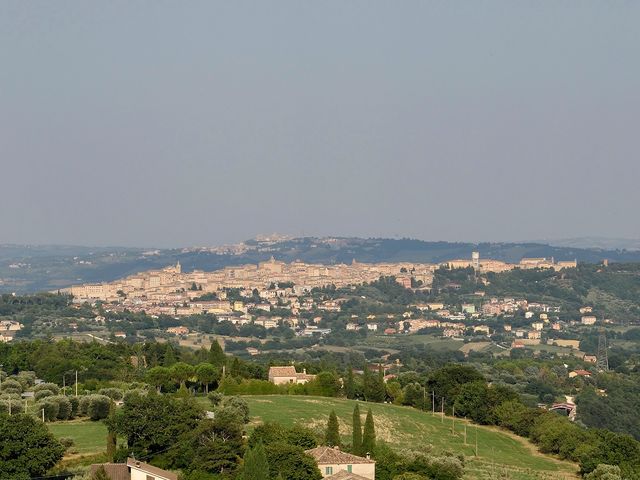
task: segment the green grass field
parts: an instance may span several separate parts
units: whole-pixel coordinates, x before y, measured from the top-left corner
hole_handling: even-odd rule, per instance
[[[501,478],[519,480],[575,478],[576,466],[538,453],[533,445],[510,434],[484,427],[477,427],[478,457],[474,456],[475,450],[476,427],[467,423],[467,445],[464,438],[465,422],[457,419],[455,423],[455,434],[452,433],[452,419],[448,417],[444,419],[412,408],[392,405],[360,402],[363,421],[367,408],[371,408],[374,415],[377,437],[402,450],[432,451],[436,452],[446,450],[464,454],[467,459],[467,479]],[[247,396],[253,424],[265,421],[276,421],[286,425],[300,423],[320,432],[324,430],[330,411],[334,409],[339,419],[341,433],[345,442],[350,444],[352,411],[355,401],[318,397],[290,396]]]
[[[466,459],[465,480],[495,479],[514,480],[566,480],[576,478],[576,466],[538,453],[533,445],[524,440],[496,429],[471,425],[459,419],[455,423],[455,434],[452,433],[452,418],[436,416],[412,408],[393,405],[359,402],[363,418],[368,408],[372,409],[375,421],[377,437],[399,450],[431,451],[435,453],[446,451],[465,454]],[[251,416],[250,428],[264,421],[276,421],[286,425],[297,423],[310,427],[321,434],[324,430],[330,411],[334,409],[339,419],[341,433],[346,444],[351,442],[351,419],[355,401],[333,398],[277,395],[245,396],[249,404]],[[48,428],[57,438],[68,437],[73,438],[75,452],[81,455],[91,455],[105,452],[107,428],[102,422],[78,421],[47,423]],[[207,408],[210,404],[206,398],[199,397],[198,401]],[[478,442],[478,457],[475,456],[476,430]],[[465,445],[465,424],[467,432],[467,441]]]
[[[85,421],[69,421],[67,422],[58,422],[46,424],[50,431],[58,438],[68,437],[74,439],[74,449],[80,454],[91,454],[104,452],[106,448],[107,427],[101,422]]]

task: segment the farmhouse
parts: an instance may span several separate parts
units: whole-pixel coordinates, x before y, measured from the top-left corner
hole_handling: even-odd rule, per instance
[[[162,469],[128,457],[126,464],[109,463],[103,464],[95,464],[91,465],[90,470],[91,474],[95,475],[99,468],[103,467],[110,480],[177,480],[178,476],[174,473]]]
[[[331,447],[321,446],[304,452],[313,457],[317,463],[321,473],[325,479],[339,480],[358,480],[362,479],[375,480],[375,461],[371,460],[367,454],[366,458],[343,452],[337,447]]]
[[[315,379],[315,375],[307,374],[306,369],[301,373],[297,373],[294,366],[282,366],[278,367],[270,367],[268,375],[269,381],[277,385],[292,383],[297,384],[303,384],[311,380]]]

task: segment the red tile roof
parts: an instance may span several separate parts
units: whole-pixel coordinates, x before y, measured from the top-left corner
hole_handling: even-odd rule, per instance
[[[103,464],[94,464],[90,466],[90,472],[92,476],[97,472],[100,467],[104,467],[106,473],[110,480],[130,480],[130,476],[128,468],[126,464],[107,463]]]
[[[305,453],[313,457],[318,464],[364,464],[375,463],[375,461],[370,459],[353,455],[349,453],[343,452],[337,448],[335,448],[324,446],[304,451]]]

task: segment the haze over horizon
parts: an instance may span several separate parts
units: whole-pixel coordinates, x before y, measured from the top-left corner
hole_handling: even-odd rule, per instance
[[[469,4],[446,2],[281,2],[269,5],[259,2],[38,2],[0,1],[0,153],[3,181],[0,190],[0,243],[170,247],[234,243],[254,237],[257,232],[280,232],[296,236],[405,237],[469,242],[581,237],[640,238],[636,208],[640,202],[637,124],[640,113],[640,2],[539,2],[524,4],[497,1]]]

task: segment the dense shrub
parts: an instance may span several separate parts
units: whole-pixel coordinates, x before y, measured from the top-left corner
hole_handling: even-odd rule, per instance
[[[56,402],[58,405],[58,409],[57,420],[67,420],[72,418],[72,405],[68,397],[64,396],[51,396],[46,398],[47,401]]]
[[[71,405],[72,409],[71,416],[72,418],[78,415],[79,413],[79,407],[80,401],[79,397],[71,396],[73,397],[68,397],[68,399]]]
[[[124,393],[123,398],[124,403],[126,403],[132,398],[136,396],[143,396],[148,394],[147,390],[143,389],[132,389],[134,390],[129,390]]]
[[[91,420],[100,420],[108,417],[110,408],[111,400],[110,398],[104,395],[90,395],[89,398],[90,398],[89,403],[87,409],[87,414]]]
[[[23,413],[24,409],[24,406],[22,402],[11,399],[0,399],[0,413],[7,413],[11,412],[11,414]]]
[[[43,383],[36,385],[33,390],[36,392],[43,390],[48,390],[52,391],[55,395],[59,394],[60,389],[57,384],[51,383]]]
[[[62,437],[57,440],[61,443],[61,444],[67,448],[74,446],[74,439],[69,437]]]
[[[21,383],[14,379],[10,378],[3,381],[1,387],[1,391],[5,393],[16,393],[20,394],[23,390],[23,387]]]
[[[104,388],[99,390],[99,395],[104,395],[115,401],[118,401],[123,399],[124,394],[123,390],[122,390],[118,388]]]
[[[55,401],[50,400],[50,396],[36,403],[36,408],[39,418],[42,414],[43,409],[44,411],[44,419],[47,421],[53,421],[57,420],[59,409],[59,403]]]
[[[40,400],[46,397],[50,397],[55,395],[53,391],[47,389],[44,389],[36,391],[34,397],[36,401]]]

